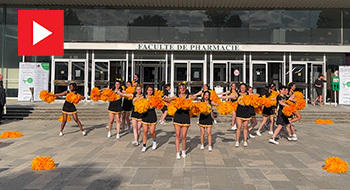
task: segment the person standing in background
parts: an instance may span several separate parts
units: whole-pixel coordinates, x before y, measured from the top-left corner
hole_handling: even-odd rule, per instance
[[[315,82],[315,88],[317,96],[313,102],[312,104],[315,106],[315,105],[318,99],[319,102],[319,105],[322,106],[323,96],[322,97],[323,86],[325,82],[326,82],[328,81],[324,80],[324,75],[322,74],[320,74],[318,78]]]
[[[4,75],[0,74],[0,125],[2,121],[3,110],[4,112],[4,107],[6,103],[6,94],[5,90],[3,86],[3,76]]]

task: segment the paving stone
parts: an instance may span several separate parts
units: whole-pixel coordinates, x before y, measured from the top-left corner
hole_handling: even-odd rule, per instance
[[[187,143],[187,159],[175,160],[174,128],[170,123],[157,127],[158,145],[156,150],[148,149],[145,153],[141,153],[141,146],[136,147],[131,144],[133,137],[132,133],[125,134],[121,139],[106,138],[106,121],[83,121],[91,130],[87,136],[83,137],[73,123],[66,127],[64,137],[58,137],[59,124],[51,121],[30,121],[31,125],[27,125],[29,121],[17,121],[2,125],[2,130],[14,130],[22,132],[25,136],[17,139],[4,139],[0,145],[0,189],[5,186],[9,189],[140,189],[266,189],[346,189],[350,184],[350,174],[330,174],[321,169],[326,157],[335,155],[349,162],[350,158],[348,128],[345,124],[335,124],[328,128],[310,124],[296,124],[304,127],[298,129],[299,142],[289,142],[285,139],[280,139],[280,145],[272,145],[267,142],[269,135],[264,133],[262,137],[250,139],[248,147],[235,148],[233,138],[234,134],[227,123],[220,123],[213,128],[214,144],[214,152],[208,152],[206,144],[206,150],[200,150],[199,130],[196,124],[198,118],[193,118],[192,125],[189,129]],[[31,171],[31,165],[32,159],[37,156],[51,156],[58,165],[57,169],[49,171]],[[152,145],[149,140],[148,145]]]

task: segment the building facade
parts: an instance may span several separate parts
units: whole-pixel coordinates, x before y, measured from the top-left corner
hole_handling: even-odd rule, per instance
[[[81,92],[87,96],[93,87],[106,87],[117,78],[121,78],[125,81],[130,80],[134,74],[139,74],[141,82],[160,88],[166,83],[170,83],[174,89],[179,81],[187,81],[192,92],[200,91],[202,84],[209,84],[211,88],[218,86],[227,88],[231,82],[246,82],[258,91],[272,81],[278,85],[296,82],[299,89],[304,91],[309,99],[314,98],[313,84],[319,74],[324,74],[329,80],[340,65],[350,65],[350,3],[343,0],[313,0],[288,2],[272,1],[249,3],[239,0],[218,0],[215,5],[205,1],[196,0],[182,1],[175,0],[167,1],[126,1],[72,1],[68,4],[56,2],[50,4],[39,1],[29,1],[25,4],[17,4],[15,0],[3,5],[0,9],[1,31],[1,63],[5,86],[9,97],[16,97],[18,92],[18,62],[49,62],[51,66],[49,86],[51,91],[58,92],[65,90],[69,81],[77,81]],[[17,57],[17,11],[23,9],[64,9],[65,35],[65,56],[37,57]],[[330,79],[324,89],[327,101],[333,101]]]

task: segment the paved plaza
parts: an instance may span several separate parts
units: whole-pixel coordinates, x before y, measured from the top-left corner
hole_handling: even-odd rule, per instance
[[[194,118],[188,135],[187,146],[188,144],[187,159],[175,160],[175,145],[174,130],[171,123],[157,126],[157,134],[158,148],[154,151],[149,148],[145,153],[141,153],[141,146],[136,147],[131,144],[133,137],[131,133],[125,134],[118,140],[114,138],[107,139],[106,121],[100,120],[81,121],[88,132],[87,136],[82,136],[74,122],[69,122],[63,137],[58,136],[60,123],[52,120],[38,120],[8,121],[0,126],[0,132],[8,130],[21,132],[25,136],[15,139],[1,139],[0,150],[0,189],[143,189],[239,189],[350,189],[350,173],[340,174],[330,174],[321,169],[325,159],[330,156],[337,156],[349,162],[350,158],[350,128],[348,124],[321,125],[297,123],[299,142],[289,142],[285,139],[280,139],[280,145],[273,145],[268,143],[269,134],[265,133],[260,137],[250,140],[248,147],[234,148],[233,131],[229,130],[229,123],[217,123],[213,129],[214,150],[208,153],[207,146],[205,150],[200,150],[200,135],[196,117]],[[51,156],[57,164],[57,169],[49,171],[31,171],[31,161],[37,156]],[[147,146],[151,146],[150,140]]]

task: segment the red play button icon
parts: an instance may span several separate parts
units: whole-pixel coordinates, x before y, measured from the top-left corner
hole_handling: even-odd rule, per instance
[[[63,56],[64,52],[64,10],[18,10],[18,56]]]

